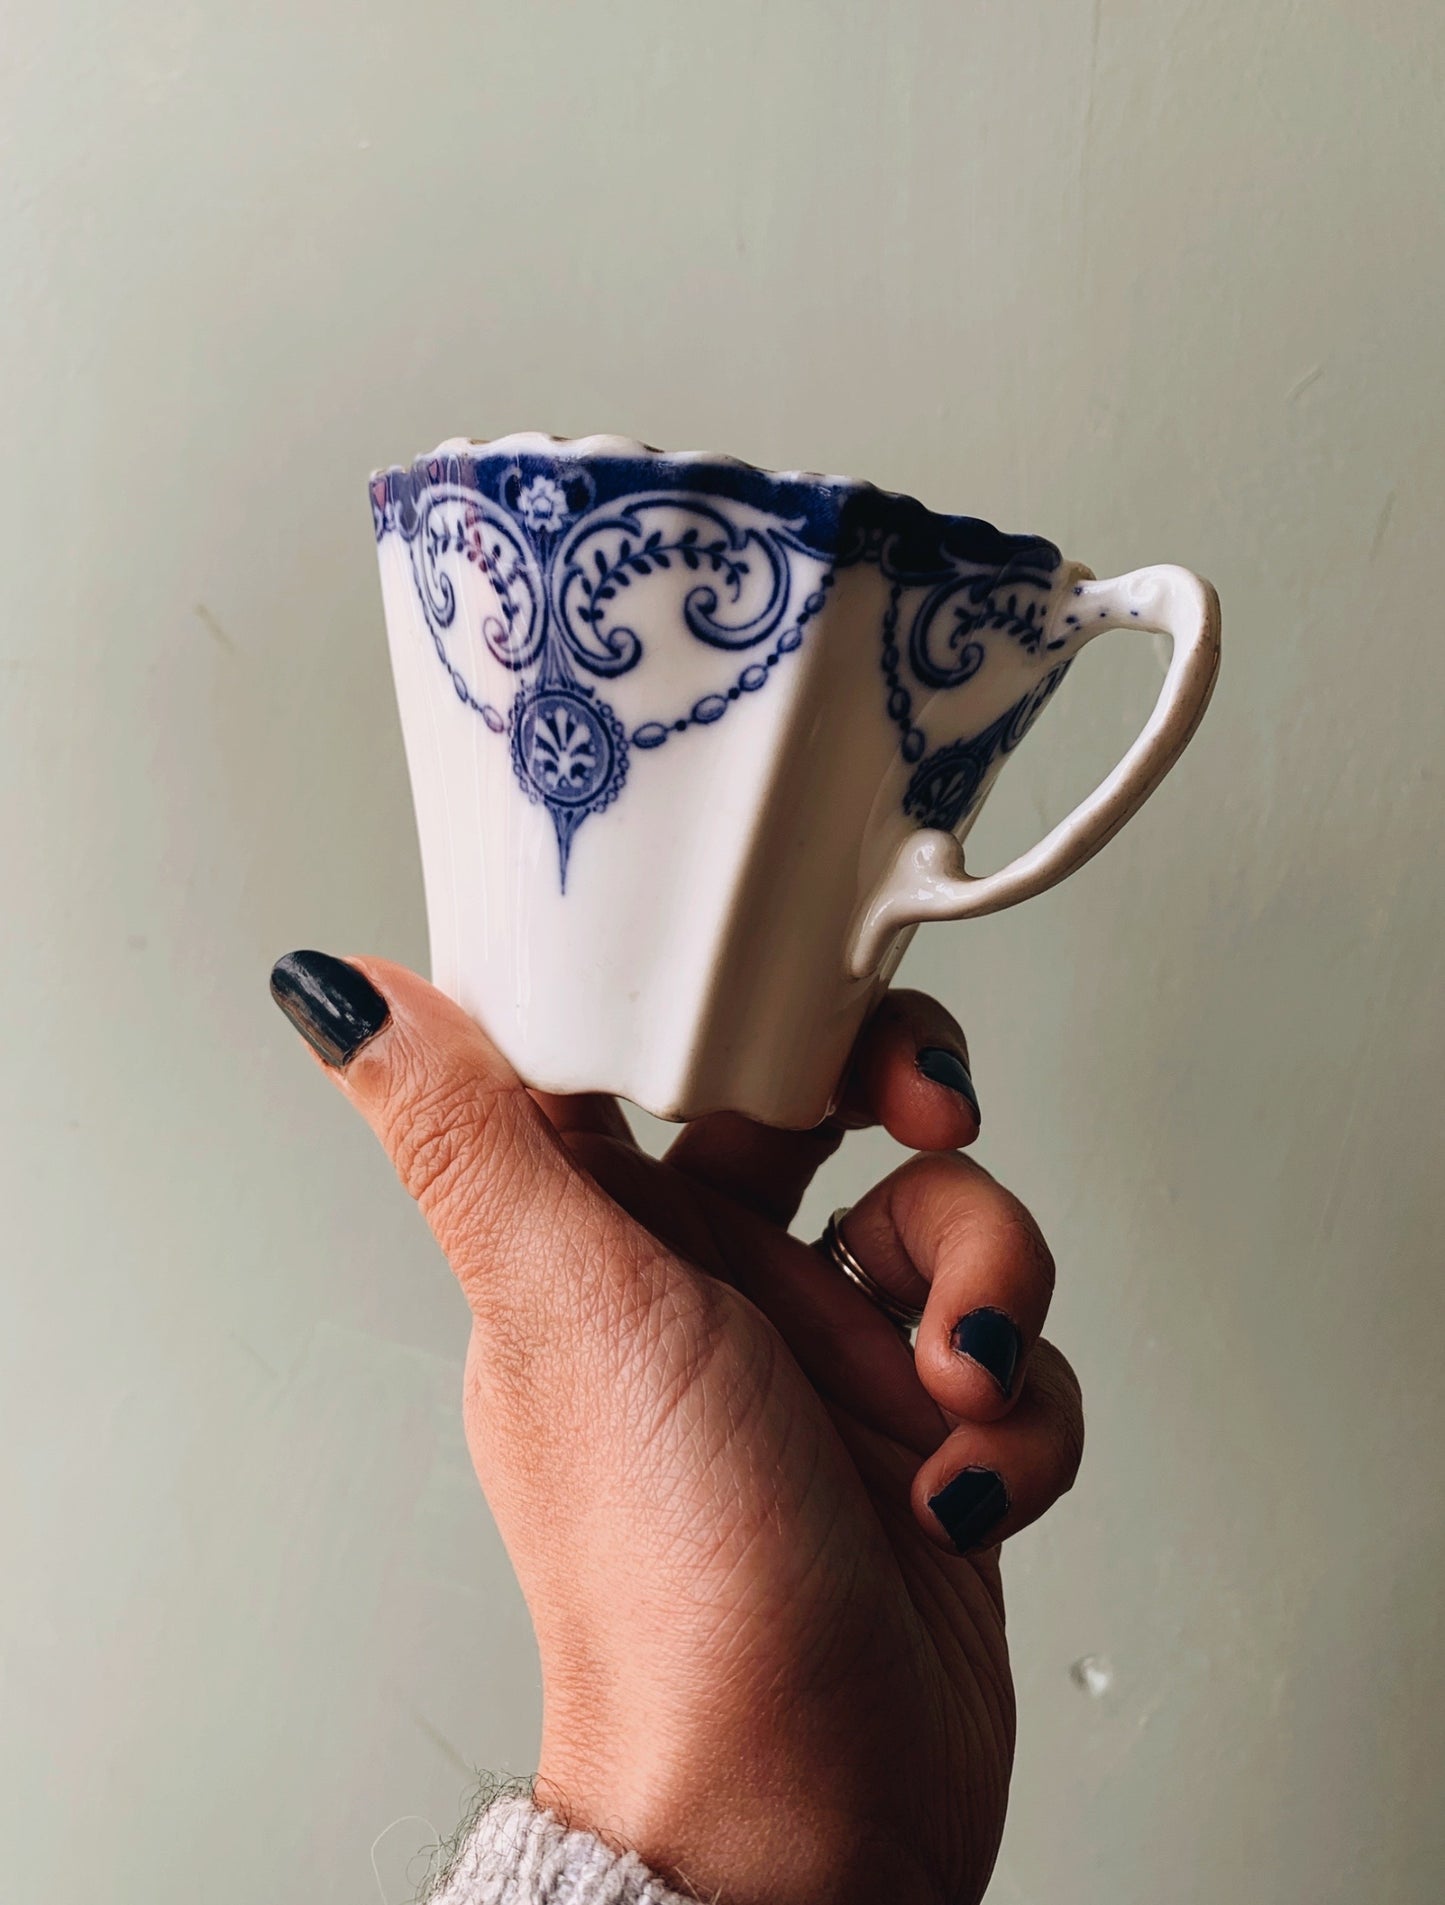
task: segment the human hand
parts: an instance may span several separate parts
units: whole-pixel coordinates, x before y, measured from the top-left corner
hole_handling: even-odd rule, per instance
[[[1040,1334],[1053,1287],[1052,1259],[1027,1211],[980,1167],[955,1151],[978,1135],[975,1106],[919,1066],[960,1082],[963,1035],[939,1005],[915,993],[888,994],[861,1037],[837,1120],[810,1133],[772,1131],[725,1113],[685,1126],[662,1161],[641,1153],[614,1101],[534,1096],[463,1011],[403,967],[302,952],[278,963],[275,997],[376,1132],[447,1255],[473,1313],[463,1409],[471,1455],[536,1625],[545,1694],[538,1796],[570,1821],[625,1841],[658,1872],[732,1905],[964,1904],[982,1897],[1003,1827],[1014,1725],[997,1547],[1071,1486],[1083,1445],[1079,1389],[1066,1361]],[[859,1199],[844,1225],[849,1248],[890,1293],[925,1307],[914,1354],[868,1298],[787,1227],[813,1173],[849,1126],[875,1121],[919,1153]]]

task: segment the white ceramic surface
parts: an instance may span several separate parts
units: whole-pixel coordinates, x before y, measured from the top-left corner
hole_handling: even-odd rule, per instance
[[[856,1029],[921,921],[985,914],[1047,889],[1094,854],[1152,792],[1189,739],[1209,700],[1219,657],[1218,602],[1207,582],[1169,565],[1102,582],[1038,537],[1015,537],[843,478],[769,473],[715,454],[664,455],[626,438],[522,435],[481,443],[456,438],[412,466],[373,477],[372,500],[390,645],[421,843],[435,981],[481,1021],[529,1083],[555,1091],[611,1090],[665,1119],[730,1108],[779,1126],[810,1126],[828,1113]],[[1173,655],[1155,710],[1132,748],[1097,790],[1031,851],[981,879],[964,871],[962,844],[997,774],[1089,639],[1127,625],[1168,634]]]

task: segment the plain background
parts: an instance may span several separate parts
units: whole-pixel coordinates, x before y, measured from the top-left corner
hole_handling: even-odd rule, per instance
[[[1213,577],[1226,606],[1223,684],[1196,746],[1142,818],[1066,888],[1005,916],[921,934],[904,977],[939,990],[969,1028],[986,1118],[981,1157],[1035,1207],[1063,1266],[1052,1328],[1084,1377],[1091,1442],[1080,1487],[1007,1561],[1022,1712],[1015,1802],[992,1902],[1422,1905],[1442,1890],[1442,1247],[1440,934],[1445,18],[1435,0],[1052,0],[1052,4],[492,4],[11,4],[0,59],[0,698],[4,868],[1,1839],[7,1896],[64,1905],[406,1900],[418,1847],[455,1824],[472,1769],[532,1766],[539,1695],[527,1619],[471,1478],[456,1418],[464,1313],[446,1272],[363,1127],[327,1092],[266,996],[269,962],[296,944],[426,961],[411,815],[383,641],[364,479],[453,432],[628,430],[650,441],[854,473],[1051,537],[1102,572],[1179,559]],[[1026,844],[1112,764],[1158,688],[1154,646],[1122,636],[1092,651],[1009,772],[975,842],[981,868]],[[860,1140],[828,1173],[808,1222],[895,1160],[887,1141]]]

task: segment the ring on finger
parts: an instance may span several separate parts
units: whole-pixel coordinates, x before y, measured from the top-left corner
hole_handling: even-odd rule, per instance
[[[828,1259],[900,1332],[909,1343],[922,1320],[923,1310],[903,1302],[881,1286],[852,1252],[842,1234],[841,1225],[850,1207],[841,1207],[833,1212],[816,1246]]]

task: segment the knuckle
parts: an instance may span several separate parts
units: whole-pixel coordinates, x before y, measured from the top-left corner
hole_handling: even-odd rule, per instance
[[[1056,1273],[1053,1255],[1033,1215],[1018,1197],[969,1161],[959,1158],[946,1190],[934,1193],[939,1197],[939,1221],[952,1247],[961,1251],[985,1251],[998,1267],[1040,1282],[1052,1292]]]
[[[973,1161],[954,1154],[919,1157],[906,1168],[899,1190],[921,1232],[931,1233],[940,1256],[986,1253],[996,1268],[1016,1273],[1052,1292],[1056,1281],[1056,1261],[1033,1215],[1023,1203]]]
[[[955,1036],[961,1036],[961,1028],[957,1019],[934,995],[916,988],[896,988],[884,997],[892,1000],[895,1014],[906,1021],[922,1037],[936,1036],[940,1031],[946,1031]]]
[[[1061,1464],[1062,1485],[1060,1493],[1068,1493],[1073,1489],[1082,1466],[1085,1438],[1082,1416],[1074,1416],[1066,1420],[1062,1427],[1061,1444],[1062,1459]]]
[[[1067,1360],[1051,1343],[1042,1340],[1036,1347],[1031,1363],[1030,1379],[1038,1390],[1057,1451],[1057,1469],[1060,1493],[1066,1493],[1072,1488],[1081,1467],[1085,1444],[1085,1424],[1081,1390],[1076,1374]]]
[[[1041,1281],[1045,1288],[1052,1291],[1056,1281],[1056,1267],[1054,1257],[1036,1221],[1024,1205],[1009,1193],[1004,1193],[1002,1201],[993,1218],[993,1228],[999,1253],[1010,1265]]]
[[[908,1022],[911,1016],[928,1004],[924,995],[912,989],[895,987],[886,991],[873,1009],[868,1022],[870,1028],[888,1028]]]
[[[991,1182],[982,1168],[955,1152],[916,1153],[887,1180],[888,1200],[902,1226],[916,1225],[920,1230],[950,1226],[966,1219],[977,1202],[981,1185]]]

